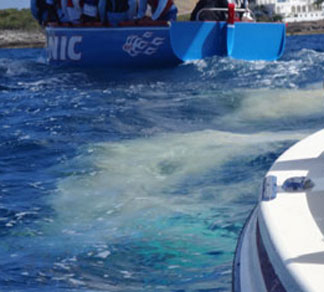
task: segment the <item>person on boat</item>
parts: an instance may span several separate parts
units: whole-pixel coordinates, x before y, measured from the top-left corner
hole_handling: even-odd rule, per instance
[[[139,5],[138,18],[141,19],[145,17],[146,16],[147,4],[151,7],[152,13],[151,19],[155,21],[155,20],[176,21],[178,9],[177,8],[173,1],[174,0],[140,0]]]
[[[56,5],[57,13],[59,19],[59,23],[65,23],[69,22],[69,20],[67,10],[67,0],[55,0],[57,1]]]
[[[67,0],[66,5],[66,9],[68,21],[72,24],[80,24],[81,22],[82,8],[80,2],[80,0]]]
[[[129,20],[128,12],[129,8],[128,0],[99,0],[99,10],[100,18],[102,23],[108,23],[113,26],[117,26],[119,22],[125,21]]]
[[[225,21],[226,19],[226,13],[223,11],[216,11],[208,10],[208,8],[227,8],[228,6],[228,1],[226,0],[199,0],[191,14],[190,20],[192,21],[199,20],[203,21],[207,20],[212,21],[210,20],[217,21]]]
[[[56,0],[33,0],[35,1],[31,1],[31,10],[33,15],[38,21],[40,25],[45,25],[50,22],[55,22],[59,20],[59,18],[56,11]]]
[[[30,2],[31,8],[31,12],[33,16],[38,22],[41,26],[42,25],[45,19],[46,13],[45,15],[46,7],[46,2],[43,0],[31,0],[31,4]]]
[[[128,0],[128,4],[129,8],[128,13],[128,18],[131,20],[135,19],[137,17],[138,9],[139,3],[138,5],[138,0]]]
[[[58,4],[56,0],[46,0],[47,12],[47,16],[45,25],[49,22],[59,22],[59,17],[57,13],[57,4]]]
[[[246,8],[246,12],[240,15],[241,21],[245,17],[244,21],[249,21],[253,20],[249,13],[247,0],[199,0],[191,14],[190,20],[193,21],[198,20],[202,21],[206,20],[213,21],[227,21],[227,12],[222,11],[208,10],[210,8],[227,8],[229,3],[234,3],[236,7],[241,8]]]
[[[98,5],[99,1],[97,0],[83,0],[83,6],[82,21],[84,23],[92,23],[97,21],[98,19]]]

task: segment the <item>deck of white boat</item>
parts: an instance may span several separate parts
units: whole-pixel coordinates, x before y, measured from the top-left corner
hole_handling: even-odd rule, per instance
[[[324,129],[310,136],[296,144],[283,154],[276,162],[270,170],[267,175],[273,175],[277,177],[278,192],[275,199],[268,201],[262,201],[259,208],[258,219],[263,240],[272,262],[280,279],[288,291],[324,291]],[[282,189],[282,185],[285,180],[297,176],[306,176],[312,180],[315,184],[313,188],[306,192],[286,192]]]

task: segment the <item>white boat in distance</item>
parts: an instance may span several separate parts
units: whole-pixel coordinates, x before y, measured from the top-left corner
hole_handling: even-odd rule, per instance
[[[233,292],[259,292],[268,291],[281,292],[285,291],[289,292],[308,291],[316,292],[324,291],[324,129],[298,142],[279,157],[266,175],[259,203],[251,214],[243,230],[238,243],[233,268]]]

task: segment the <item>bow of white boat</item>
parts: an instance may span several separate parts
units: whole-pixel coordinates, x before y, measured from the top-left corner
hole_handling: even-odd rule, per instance
[[[235,265],[237,269],[234,290],[243,291],[323,291],[324,283],[324,160],[324,129],[297,143],[280,156],[266,175],[262,196],[254,214],[249,221],[242,236],[242,240],[238,248]]]

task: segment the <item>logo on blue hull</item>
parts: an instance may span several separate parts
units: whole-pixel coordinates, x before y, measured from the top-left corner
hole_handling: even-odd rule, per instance
[[[131,57],[135,57],[139,55],[152,55],[156,53],[159,47],[163,45],[165,38],[159,37],[154,37],[153,33],[151,32],[145,32],[142,36],[136,35],[129,35],[127,38],[125,43],[122,48],[124,51],[128,53]]]

